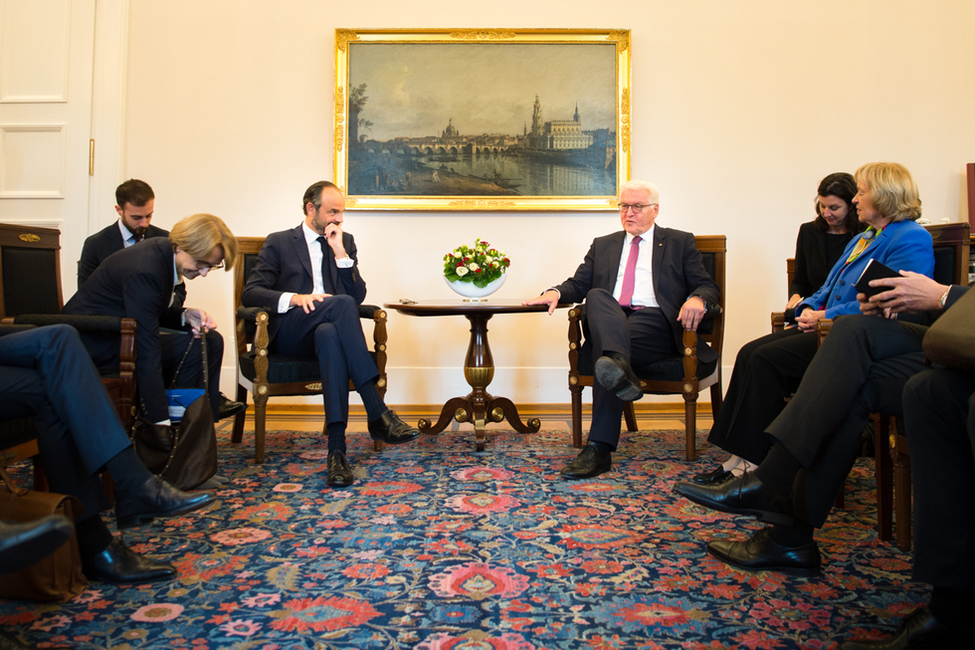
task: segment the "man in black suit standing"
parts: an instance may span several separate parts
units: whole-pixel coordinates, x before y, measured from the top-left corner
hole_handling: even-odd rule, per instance
[[[224,267],[229,271],[237,257],[237,240],[222,220],[210,214],[198,214],[179,220],[167,238],[153,238],[109,256],[66,304],[61,312],[67,314],[100,315],[135,318],[138,324],[136,377],[141,414],[147,421],[169,425],[168,404],[165,388],[174,375],[187,348],[194,339],[206,334],[209,369],[210,398],[215,420],[219,417],[219,380],[223,349],[223,341],[211,316],[201,309],[180,307],[176,304],[175,289],[185,281]],[[119,361],[119,347],[117,338],[84,335],[83,340],[98,367],[117,368]],[[189,353],[178,380],[180,387],[198,387],[202,370],[201,355]]]
[[[328,436],[327,485],[338,487],[352,485],[354,478],[346,458],[345,432],[348,419],[348,386],[351,379],[365,406],[370,435],[392,445],[407,442],[419,436],[419,431],[403,422],[395,412],[388,409],[376,389],[377,367],[368,352],[357,309],[366,296],[366,285],[359,273],[356,246],[352,235],[343,231],[345,199],[338,187],[326,180],[310,185],[303,197],[304,222],[295,228],[268,235],[242,292],[242,303],[246,306],[263,308],[278,316],[270,320],[269,334],[274,351],[290,356],[317,357],[319,361]]]
[[[695,331],[708,311],[719,302],[719,290],[706,271],[692,234],[654,225],[659,211],[658,190],[652,183],[630,181],[622,185],[619,200],[620,215],[623,231],[595,239],[577,272],[563,283],[524,303],[548,305],[550,315],[559,302],[585,302],[585,329],[592,344],[596,379],[593,388],[592,422],[587,444],[579,455],[560,471],[564,477],[573,479],[594,477],[611,469],[611,455],[619,441],[623,403],[643,397],[640,382],[631,368],[678,356],[682,329]],[[717,358],[717,354],[703,342],[698,348],[698,357],[704,364]]]

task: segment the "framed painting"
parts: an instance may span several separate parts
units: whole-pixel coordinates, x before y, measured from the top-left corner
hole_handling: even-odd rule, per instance
[[[335,177],[347,196],[347,208],[379,210],[482,210],[486,211],[615,210],[618,186],[629,178],[630,122],[630,30],[553,29],[549,30],[336,30],[336,34]]]

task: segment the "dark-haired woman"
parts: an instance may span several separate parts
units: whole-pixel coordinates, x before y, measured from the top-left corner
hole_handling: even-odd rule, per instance
[[[800,226],[796,244],[794,277],[789,288],[790,297],[786,309],[794,308],[804,298],[810,296],[825,283],[829,273],[852,238],[864,230],[866,225],[858,220],[853,198],[857,191],[856,182],[851,174],[838,172],[829,175],[821,181],[815,201],[816,219]]]

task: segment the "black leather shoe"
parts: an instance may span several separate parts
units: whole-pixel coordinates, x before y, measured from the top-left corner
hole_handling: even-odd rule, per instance
[[[728,513],[754,516],[766,523],[793,525],[796,520],[791,494],[787,492],[774,491],[767,487],[752,473],[747,472],[741,476],[716,484],[704,485],[689,481],[678,482],[674,487],[674,491],[696,503],[710,509]]]
[[[798,547],[786,547],[778,544],[769,537],[769,528],[764,528],[743,542],[721,540],[709,542],[706,546],[708,553],[726,563],[741,569],[753,571],[768,570],[781,572],[792,575],[815,575],[820,572],[821,560],[817,544],[813,541]]]
[[[975,629],[959,630],[948,628],[937,620],[927,607],[920,607],[903,619],[895,636],[883,640],[867,641],[850,640],[839,645],[839,650],[913,650],[918,649],[937,650],[951,648],[975,648]]]
[[[329,450],[327,460],[327,473],[326,484],[333,487],[345,487],[354,484],[354,477],[343,452],[338,450]]]
[[[368,421],[368,430],[372,438],[381,440],[388,444],[399,444],[411,441],[420,435],[419,430],[406,424],[393,410],[386,410],[379,419]]]
[[[118,529],[122,529],[140,525],[158,517],[168,517],[180,515],[199,509],[214,502],[214,496],[208,492],[196,492],[190,493],[180,490],[164,479],[153,475],[136,493],[123,492],[117,495],[115,510]]]
[[[732,472],[724,470],[723,466],[720,465],[712,471],[694,475],[691,479],[692,482],[703,485],[716,485],[730,479],[734,476]]]
[[[595,363],[595,377],[604,388],[614,393],[621,399],[625,401],[634,401],[640,399],[643,395],[639,380],[633,371],[627,360],[608,356],[600,356]]]
[[[24,523],[0,522],[0,574],[14,572],[30,566],[52,553],[71,537],[74,530],[72,522],[62,515],[49,515],[42,518]]]
[[[585,446],[576,458],[569,462],[560,472],[563,477],[570,479],[592,478],[610,470],[611,466],[611,452],[601,452],[591,443]]]
[[[140,583],[175,577],[178,571],[172,564],[158,562],[137,554],[130,549],[117,537],[113,537],[107,548],[96,554],[82,557],[82,570],[87,579],[118,583]]]
[[[220,403],[218,409],[218,420],[222,420],[236,415],[246,410],[247,406],[246,403],[233,401],[221,393],[220,394]]]

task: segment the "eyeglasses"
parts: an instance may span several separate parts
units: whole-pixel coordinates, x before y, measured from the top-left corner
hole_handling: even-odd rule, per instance
[[[619,209],[621,213],[626,213],[632,209],[636,213],[640,213],[645,209],[657,205],[656,203],[648,204],[633,204],[619,203]]]
[[[224,264],[222,261],[216,264],[212,264],[206,261],[200,260],[194,260],[196,267],[196,269],[201,271],[206,270],[206,271],[217,270],[224,268]]]

